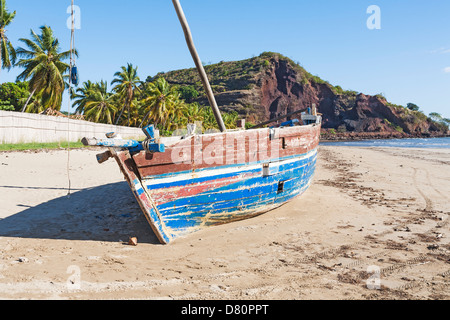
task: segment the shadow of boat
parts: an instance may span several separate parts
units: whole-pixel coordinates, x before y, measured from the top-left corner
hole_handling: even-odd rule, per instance
[[[69,196],[60,197],[30,208],[8,217],[0,220],[0,236],[7,237],[46,239],[81,240],[115,242],[128,242],[128,237],[137,237],[139,243],[159,244],[158,240],[148,224],[127,183],[124,181],[81,190],[73,193]],[[26,197],[26,187],[24,187],[23,196]]]

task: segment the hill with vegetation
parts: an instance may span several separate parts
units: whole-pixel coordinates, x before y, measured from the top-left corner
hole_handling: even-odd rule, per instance
[[[14,27],[16,12],[7,8],[6,1],[0,1],[0,72],[16,68],[21,70],[15,82],[0,83],[0,110],[58,115],[63,115],[60,111],[64,92],[69,92],[75,115],[67,114],[67,116],[94,122],[139,127],[152,123],[165,135],[170,135],[176,130],[196,121],[201,121],[205,130],[218,128],[214,115],[205,96],[204,90],[196,69],[187,69],[161,73],[142,82],[137,67],[130,63],[121,66],[114,74],[113,80],[109,83],[105,81],[93,82],[87,79],[82,83],[70,76],[74,70],[73,59],[79,55],[75,48],[64,49],[51,27],[44,24],[37,32],[32,29],[28,38],[20,38],[17,44],[11,43],[8,37],[10,28]],[[308,72],[297,63],[277,53],[265,52],[258,56],[240,61],[222,62],[205,66],[226,127],[230,129],[236,128],[236,119],[246,118],[248,126],[315,105],[323,116],[324,137],[348,137],[425,136],[440,136],[448,134],[449,120],[436,113],[424,114],[412,102],[405,107],[390,103],[381,95],[373,96],[343,89],[339,86],[335,86]]]
[[[279,53],[265,52],[258,56],[240,61],[222,62],[204,66],[219,107],[224,113],[237,112],[239,116],[254,124],[261,122],[298,110],[303,110],[315,104],[322,115],[324,132],[328,137],[337,136],[401,136],[440,136],[448,134],[449,120],[443,118],[437,113],[426,115],[415,105],[411,103],[406,106],[395,105],[389,102],[381,94],[374,96],[343,89],[339,86],[335,86],[317,76],[311,74],[297,63]],[[208,105],[204,90],[197,72],[195,68],[160,73],[147,79],[148,83],[162,77],[169,83],[177,86],[186,101]]]

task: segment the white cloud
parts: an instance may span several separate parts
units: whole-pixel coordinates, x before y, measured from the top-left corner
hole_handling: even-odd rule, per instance
[[[434,54],[446,54],[450,53],[450,48],[446,47],[442,47],[442,48],[435,50],[434,50],[429,53]]]
[[[450,67],[447,67],[442,70],[446,73],[450,73]]]

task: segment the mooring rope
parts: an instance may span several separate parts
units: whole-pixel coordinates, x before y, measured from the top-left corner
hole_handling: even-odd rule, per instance
[[[75,64],[75,60],[73,52],[74,44],[74,0],[71,0],[71,27],[70,50],[70,56],[69,79],[69,93],[67,113],[67,131],[68,136],[67,143],[68,143],[67,148],[67,169],[68,187],[68,191],[67,196],[70,197],[71,191],[70,167],[70,108],[72,89],[72,68]]]

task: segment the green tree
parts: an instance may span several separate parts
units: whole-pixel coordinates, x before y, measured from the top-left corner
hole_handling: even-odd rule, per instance
[[[412,103],[408,103],[407,106],[408,109],[414,111],[419,111],[419,108],[416,104]]]
[[[89,99],[90,94],[92,94],[95,89],[96,84],[89,80],[85,82],[84,81],[83,85],[71,93],[71,98],[73,101],[72,107],[76,108],[75,112],[78,114],[83,114],[85,110],[85,107],[86,103]]]
[[[139,86],[142,84],[137,74],[138,67],[134,68],[132,64],[128,63],[126,67],[122,66],[120,71],[114,74],[115,77],[111,83],[112,85],[116,84],[112,91],[116,92],[123,102],[123,106],[120,114],[116,120],[116,125],[118,124],[121,117],[126,108],[128,115],[131,115],[131,108],[133,100],[135,96],[136,92],[140,92]],[[130,125],[130,119],[128,116],[128,125]]]
[[[161,124],[163,128],[166,128],[167,121],[177,113],[177,109],[182,107],[185,102],[180,99],[180,95],[174,86],[170,86],[162,76],[153,82],[145,84],[145,97],[143,100],[143,110],[145,115],[142,121],[141,126],[146,122],[151,122],[155,125]]]
[[[203,121],[203,110],[198,103],[191,103],[186,106],[186,110],[184,114],[185,120],[186,118],[186,123],[193,123],[197,121]]]
[[[237,120],[239,119],[239,114],[235,111],[228,113],[223,113],[223,120],[225,125],[227,129],[235,129],[237,124]]]
[[[84,97],[82,101],[79,105],[83,105],[84,111],[85,119],[91,121],[112,124],[117,110],[113,100],[113,94],[108,92],[107,87],[107,82],[102,81],[99,83],[85,83],[85,88],[88,87],[87,93]]]
[[[206,106],[204,106],[202,107],[203,127],[205,129],[217,129],[218,127],[216,119],[213,112],[211,108]]]
[[[12,82],[8,82],[0,85],[0,99],[2,106],[9,106],[2,109],[6,110],[19,111],[23,103],[29,95],[28,86],[28,82],[18,82],[14,83]],[[12,105],[12,110],[11,108]]]
[[[14,106],[10,105],[8,101],[4,101],[0,100],[0,110],[5,111],[13,111],[15,110]]]
[[[11,13],[7,11],[6,0],[0,0],[0,53],[1,69],[9,69],[15,64],[16,54],[15,50],[13,46],[9,40],[6,34],[6,27],[12,22],[16,15],[16,11]]]
[[[68,78],[68,73],[70,66],[63,61],[70,58],[71,50],[67,51],[61,52],[60,45],[51,28],[47,26],[42,26],[40,36],[31,29],[31,39],[26,39],[22,38],[18,40],[25,44],[26,48],[19,47],[16,51],[18,57],[22,58],[17,62],[17,66],[24,68],[24,70],[17,78],[17,80],[29,80],[29,89],[31,93],[22,110],[24,113],[32,96],[37,92],[40,97],[43,108],[52,108],[58,111],[61,107],[62,95],[66,85],[64,80]],[[77,56],[77,51],[73,49],[73,53]]]
[[[434,121],[438,122],[442,121],[442,115],[438,113],[434,112],[433,112],[429,114],[429,117]]]
[[[188,86],[179,86],[177,89],[177,90],[180,94],[181,98],[187,102],[191,102],[199,96],[199,92],[191,85],[186,85]]]

